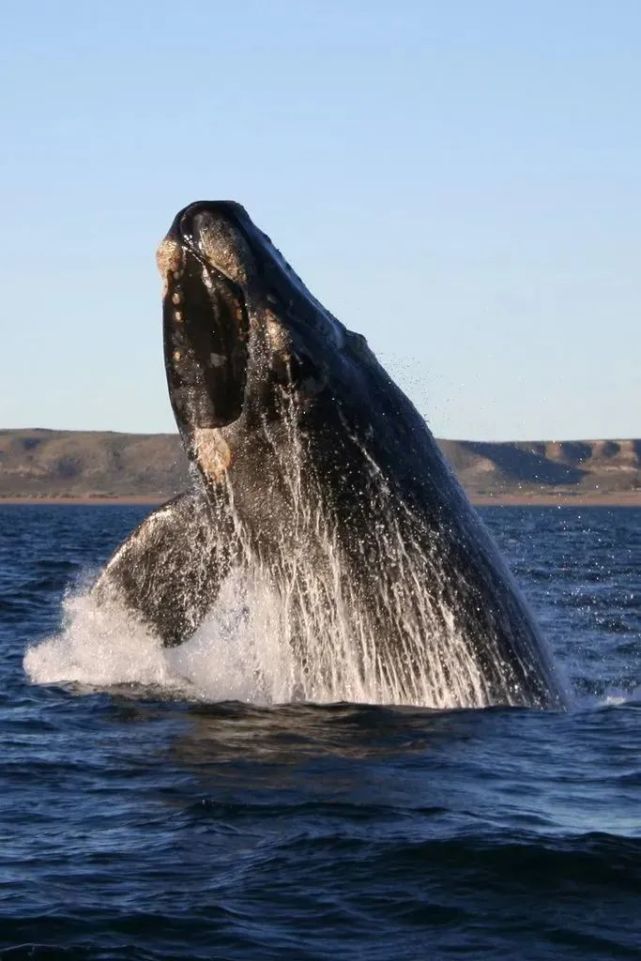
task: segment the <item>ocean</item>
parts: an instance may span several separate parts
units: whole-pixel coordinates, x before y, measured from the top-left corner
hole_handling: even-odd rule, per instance
[[[0,506],[0,772],[0,957],[10,959],[224,959],[228,961],[418,961],[424,959],[641,959],[641,509],[489,507],[480,511],[505,554],[551,646],[573,696],[567,713],[520,709],[450,710],[350,703],[269,705],[242,699],[252,688],[229,676],[215,649],[199,660],[201,681],[180,685],[180,670],[142,640],[114,633],[97,645],[83,589],[120,540],[146,513],[140,506]]]

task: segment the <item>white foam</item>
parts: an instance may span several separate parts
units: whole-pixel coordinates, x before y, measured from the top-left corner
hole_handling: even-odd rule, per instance
[[[164,686],[170,681],[169,669],[160,641],[124,609],[115,604],[100,606],[89,592],[69,593],[63,602],[63,625],[60,633],[28,649],[24,658],[25,671],[33,682],[43,684],[74,683],[102,688],[120,684],[134,684]]]
[[[619,706],[630,703],[641,703],[641,685],[630,691],[625,691],[618,688],[614,688],[606,692],[600,697],[595,699],[598,706]]]
[[[61,632],[27,649],[23,664],[28,677],[35,684],[72,684],[87,688],[107,689],[127,685],[151,689],[155,694],[160,688],[173,696],[212,702],[235,700],[265,704],[282,703],[301,699],[300,673],[288,638],[278,632],[283,614],[273,593],[265,584],[247,582],[237,570],[223,584],[217,603],[191,639],[177,648],[164,648],[160,639],[118,603],[98,603],[94,594],[84,590],[68,594],[63,603],[63,622]],[[317,700],[336,700],[336,691],[316,690]]]
[[[422,640],[416,626],[408,621],[406,648],[399,656],[413,658],[416,667],[409,673],[397,664],[399,652],[391,652],[386,660],[367,619],[358,611],[338,578],[330,586],[319,579],[305,584],[304,572],[290,570],[283,589],[265,569],[237,569],[225,580],[214,607],[190,640],[176,648],[164,648],[160,639],[117,602],[99,603],[92,592],[71,593],[64,599],[62,631],[27,650],[23,665],[31,681],[38,684],[75,684],[83,688],[106,689],[129,685],[174,697],[211,702],[234,700],[262,704],[308,701],[325,704],[340,701],[387,704],[411,704],[431,707],[484,706],[487,702],[479,672],[452,623],[432,643]],[[446,679],[440,660],[445,658],[449,673]],[[303,583],[292,589],[298,577]]]

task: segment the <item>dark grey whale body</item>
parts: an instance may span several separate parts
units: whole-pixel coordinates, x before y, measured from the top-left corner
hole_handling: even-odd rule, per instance
[[[194,488],[153,513],[116,552],[95,588],[98,599],[119,598],[170,646],[188,638],[215,603],[221,586],[235,569],[267,586],[284,611],[283,627],[295,652],[301,696],[314,697],[320,676],[331,696],[367,699],[375,687],[383,699],[440,706],[503,704],[562,707],[564,698],[546,647],[498,551],[443,458],[425,422],[371,353],[363,337],[347,330],[312,295],[240,205],[229,202],[197,202],[179,212],[157,254],[165,286],[163,311],[166,372],[173,409],[194,474]]]

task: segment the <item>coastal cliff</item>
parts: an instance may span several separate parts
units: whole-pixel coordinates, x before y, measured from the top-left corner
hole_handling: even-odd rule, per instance
[[[110,500],[161,501],[183,490],[189,483],[186,459],[177,435],[66,431],[38,429],[0,430],[0,500]],[[575,441],[495,442],[439,440],[439,445],[470,496],[478,503],[604,503],[641,504],[641,439],[599,439]]]

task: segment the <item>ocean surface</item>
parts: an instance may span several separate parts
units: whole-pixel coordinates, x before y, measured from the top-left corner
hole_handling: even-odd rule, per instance
[[[0,957],[16,959],[227,959],[231,961],[404,961],[408,959],[641,959],[641,509],[491,508],[482,511],[549,639],[575,697],[568,713],[516,709],[452,710],[348,704],[268,706],[243,702],[237,677],[227,679],[214,654],[200,662],[202,678],[191,697],[176,682],[176,673],[139,639],[104,633],[83,604],[83,587],[145,510],[139,507],[3,506],[0,510]]]

